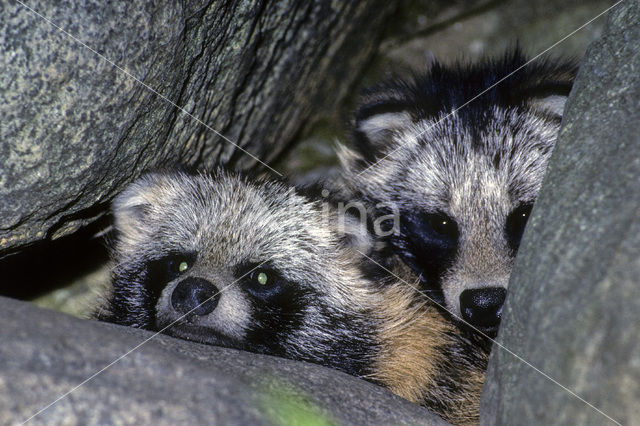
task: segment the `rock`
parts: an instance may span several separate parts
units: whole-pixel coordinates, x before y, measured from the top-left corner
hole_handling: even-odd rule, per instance
[[[394,5],[382,0],[355,2],[313,2],[290,0],[276,2],[187,0],[182,2],[150,0],[114,3],[92,0],[52,2],[43,0],[28,3],[12,2],[0,4],[0,117],[0,258],[37,241],[68,235],[103,214],[111,198],[145,169],[178,164],[207,168],[218,161],[240,168],[260,166],[256,157],[269,164],[293,141],[303,125],[319,111],[333,108],[342,100],[377,44],[378,35]]]
[[[483,424],[606,424],[614,421],[623,424],[637,424],[640,414],[640,340],[637,335],[640,324],[640,219],[640,46],[640,2],[621,2],[609,15],[603,37],[589,47],[568,103],[558,143],[549,166],[548,173],[525,234],[512,277],[498,342],[524,359],[518,359],[500,347],[494,346],[483,397],[481,419]],[[523,361],[548,374],[548,379]]]
[[[314,424],[408,424],[440,425],[446,423],[422,407],[410,403],[371,383],[317,365],[193,343],[141,330],[74,318],[63,314],[37,308],[31,304],[0,297],[0,342],[0,424],[12,424],[25,421],[52,403],[50,407],[36,415],[28,424]]]
[[[559,44],[556,43],[609,7],[612,2],[605,0],[567,0],[560,2],[552,0],[480,0],[470,0],[465,2],[447,2],[441,6],[438,14],[424,12],[429,9],[426,4],[414,11],[413,16],[423,24],[384,40],[379,49],[383,61],[395,67],[422,68],[434,57],[449,63],[461,57],[473,61],[486,56],[500,55],[504,50],[518,42],[529,56],[533,56],[555,45],[549,53],[582,56],[588,44],[601,34],[604,18],[594,21]],[[412,0],[416,2],[433,4],[435,0]]]

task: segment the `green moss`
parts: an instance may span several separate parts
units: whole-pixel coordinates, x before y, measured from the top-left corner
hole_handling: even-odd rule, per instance
[[[259,402],[260,407],[263,411],[268,421],[275,425],[298,426],[328,426],[336,424],[325,411],[312,401],[311,397],[304,392],[287,383],[285,383],[280,379],[272,379],[268,385],[264,385],[262,396]]]

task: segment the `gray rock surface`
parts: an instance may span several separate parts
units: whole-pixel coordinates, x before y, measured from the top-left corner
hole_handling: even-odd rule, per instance
[[[0,2],[0,168],[0,257],[39,240],[67,235],[102,214],[111,198],[144,169],[177,164],[206,167],[220,161],[242,168],[256,166],[256,160],[222,139],[213,129],[269,164],[293,140],[305,122],[319,110],[332,108],[342,100],[376,46],[380,30],[393,5],[382,0],[355,2],[313,2],[290,0],[276,2],[187,0],[181,2],[169,1],[105,2],[98,0],[36,1],[28,1],[28,8],[18,1]]]
[[[608,8],[613,2],[609,0],[566,0],[561,2],[550,0],[475,0],[466,2],[448,2],[439,15],[426,13],[427,7],[423,7],[421,12],[415,14],[423,24],[411,33],[401,34],[383,41],[379,49],[385,61],[395,66],[422,67],[433,57],[446,61],[452,61],[462,57],[472,61],[487,55],[498,55],[518,41],[526,53],[532,56],[556,45],[549,53],[582,56],[590,42],[596,39],[601,33],[604,19],[594,21],[559,44],[555,44]],[[432,3],[428,0],[414,0],[418,3]]]
[[[526,231],[512,277],[499,342],[601,411],[597,411],[502,349],[494,346],[482,402],[481,419],[484,424],[594,424],[639,424],[640,418],[640,213],[640,1],[630,0],[621,3],[609,16],[603,37],[589,48],[568,103],[560,136],[541,193]]]
[[[26,420],[68,392],[72,392],[33,418],[28,424],[253,424],[311,424],[318,425],[341,424],[380,424],[439,425],[445,423],[422,407],[410,403],[374,385],[339,372],[311,364],[193,343],[140,330],[74,318],[63,314],[41,309],[30,304],[0,297],[0,424],[15,424]]]

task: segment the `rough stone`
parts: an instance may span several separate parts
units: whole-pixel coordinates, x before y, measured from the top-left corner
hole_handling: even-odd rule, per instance
[[[269,164],[291,143],[305,122],[321,109],[331,109],[342,100],[377,44],[378,34],[394,5],[382,0],[355,2],[313,2],[290,0],[277,2],[188,0],[183,2],[168,1],[106,2],[95,0],[34,1],[0,3],[0,141],[0,257],[36,241],[68,235],[101,215],[114,195],[145,169],[179,164],[206,168],[219,161],[240,168],[259,166],[256,157]]]
[[[75,318],[10,299],[0,298],[0,341],[0,424],[23,422],[58,399],[62,398],[33,418],[28,424],[314,424],[411,424],[438,425],[446,423],[422,407],[410,403],[373,384],[317,365],[193,343],[145,331]]]
[[[561,2],[550,0],[482,0],[466,2],[448,2],[446,8],[441,8],[447,13],[429,14],[424,6],[421,13],[414,14],[422,17],[423,25],[406,34],[400,33],[383,41],[379,49],[384,61],[396,67],[402,66],[412,69],[424,67],[434,57],[444,61],[452,61],[460,58],[475,60],[488,55],[498,55],[517,42],[530,57],[554,46],[549,53],[582,56],[590,42],[594,40],[601,34],[605,19],[597,19],[579,31],[574,32],[610,6],[613,2],[606,0],[568,0]],[[429,0],[414,0],[419,3]]]
[[[569,99],[558,143],[549,166],[548,173],[525,234],[513,273],[498,342],[550,377],[543,375],[501,348],[494,346],[483,397],[481,419],[483,424],[608,424],[614,422],[637,425],[640,415],[640,341],[638,331],[640,320],[640,216],[640,45],[640,1],[621,2],[610,14],[602,38],[590,46]]]

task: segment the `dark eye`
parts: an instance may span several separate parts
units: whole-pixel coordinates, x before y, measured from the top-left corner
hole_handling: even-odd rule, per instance
[[[169,256],[165,258],[166,276],[165,281],[168,282],[173,281],[174,279],[190,270],[194,264],[195,258],[192,254],[175,254]]]
[[[191,267],[190,260],[185,258],[175,257],[177,258],[171,258],[168,263],[169,269],[172,273],[180,274],[186,271]]]
[[[431,289],[436,290],[438,286],[438,281],[444,270],[451,265],[459,247],[460,229],[455,220],[442,212],[411,212],[402,212],[401,219],[401,233],[399,237],[390,241],[394,249],[402,258],[416,273],[421,275],[423,282],[427,282]],[[441,296],[434,293],[433,295],[440,300]]]
[[[533,206],[532,202],[526,204],[522,204],[512,211],[507,218],[505,229],[508,242],[513,250],[517,250],[520,244],[521,239]]]
[[[250,294],[261,299],[268,299],[284,291],[287,286],[287,282],[277,270],[267,265],[261,265],[259,266],[255,265],[244,265],[236,270],[236,277],[242,283],[242,287]]]
[[[235,274],[237,279],[241,281],[248,288],[253,288],[258,290],[268,288],[274,287],[281,281],[281,277],[277,270],[267,263],[263,264],[245,264],[237,267]]]
[[[273,280],[271,272],[267,270],[257,269],[250,274],[250,279],[252,283],[261,286],[266,286],[271,284]]]
[[[429,214],[427,217],[427,223],[435,233],[441,236],[446,237],[452,239],[458,239],[458,228],[456,223],[453,219],[446,215],[441,213],[436,214]]]
[[[158,295],[166,285],[188,271],[193,267],[196,257],[196,253],[172,253],[152,261],[148,265],[148,282],[147,286],[149,291],[153,294]]]

